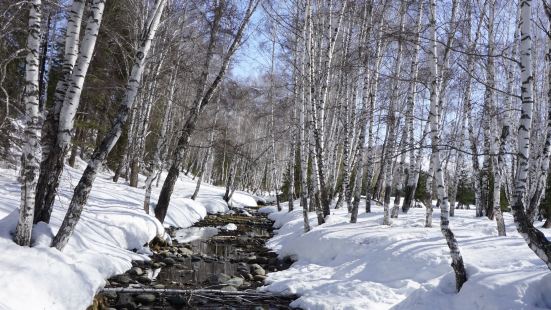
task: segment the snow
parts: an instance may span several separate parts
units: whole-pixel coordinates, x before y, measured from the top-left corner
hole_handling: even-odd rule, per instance
[[[204,240],[216,235],[219,233],[219,229],[212,227],[188,227],[190,228],[180,229],[176,231],[175,238],[178,242],[185,243],[191,242],[197,240]]]
[[[49,247],[50,242],[60,226],[70,201],[74,187],[78,182],[86,163],[79,160],[75,169],[66,166],[54,207],[50,224],[39,223],[33,230],[33,248],[21,247],[12,242],[12,236],[17,222],[20,193],[20,186],[17,180],[18,171],[0,168],[0,254],[0,309],[84,309],[91,304],[93,296],[105,283],[105,279],[113,275],[121,273],[131,268],[131,260],[147,260],[149,251],[147,243],[156,236],[166,238],[163,225],[155,218],[152,210],[148,216],[143,210],[144,189],[142,188],[145,178],[141,175],[138,189],[125,184],[112,182],[112,174],[106,171],[99,173],[76,230],[63,252]],[[188,227],[206,216],[207,212],[224,212],[229,209],[223,198],[224,189],[203,183],[196,201],[190,199],[196,184],[191,178],[183,176],[177,181],[165,221],[165,226]],[[236,190],[232,204],[238,208],[257,201],[254,197]],[[153,187],[151,201],[156,202],[161,188]],[[166,175],[162,174],[161,183]]]
[[[314,212],[310,214],[310,224],[313,229],[307,233],[303,233],[302,209],[295,207],[294,211],[287,213],[285,203],[283,212],[275,212],[271,207],[263,208],[275,222],[278,234],[268,241],[268,247],[275,249],[280,257],[290,256],[297,260],[289,269],[268,274],[267,286],[262,289],[275,292],[290,292],[301,296],[290,305],[307,309],[530,309],[551,308],[551,275],[548,268],[528,247],[516,231],[510,213],[505,213],[508,237],[497,237],[496,223],[485,218],[475,218],[473,210],[456,210],[456,216],[451,219],[451,226],[459,242],[469,277],[459,294],[455,294],[455,281],[448,249],[439,228],[440,209],[434,209],[433,228],[424,228],[425,208],[413,208],[406,214],[400,213],[398,219],[392,219],[392,226],[382,226],[382,207],[374,206],[371,214],[361,213],[356,224],[350,224],[346,209],[333,210],[325,225],[318,226]]]
[[[220,229],[227,231],[234,231],[238,229],[236,228],[238,228],[236,224],[232,223],[229,223],[225,225],[220,227]]]

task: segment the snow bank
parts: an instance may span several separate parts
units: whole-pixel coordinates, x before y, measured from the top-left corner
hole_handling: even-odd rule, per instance
[[[133,188],[125,184],[111,182],[112,173],[99,173],[87,204],[74,234],[62,253],[48,246],[60,226],[69,204],[72,193],[87,163],[78,160],[76,169],[67,166],[61,180],[58,197],[55,203],[50,225],[38,224],[33,232],[33,248],[20,247],[13,243],[11,234],[15,231],[17,220],[20,195],[20,186],[17,180],[18,171],[0,168],[0,253],[0,309],[86,309],[98,289],[102,288],[106,278],[131,268],[131,260],[147,260],[148,249],[145,245],[157,235],[164,236],[164,227],[153,215],[153,210],[149,216],[143,210],[144,189],[141,188],[146,177],[140,175],[138,188]],[[189,199],[195,188],[195,181],[187,177],[181,177],[176,184],[164,224],[179,227],[189,227],[206,216],[207,212],[224,212],[228,210],[227,204],[222,198],[225,189],[203,183],[196,201]],[[244,205],[255,202],[253,196],[235,192],[235,204]],[[161,188],[153,187],[151,202],[156,202]]]
[[[549,292],[551,288],[551,274],[545,265],[526,245],[515,229],[510,214],[505,214],[508,237],[498,237],[494,221],[474,217],[474,210],[456,210],[456,216],[451,219],[451,224],[458,239],[466,265],[469,278],[459,294],[455,294],[455,279],[451,268],[448,249],[439,229],[439,209],[434,210],[433,228],[424,228],[425,209],[413,208],[407,215],[402,214],[389,226],[382,226],[382,207],[375,207],[372,214],[360,214],[357,224],[350,224],[346,209],[333,210],[325,225],[317,226],[315,213],[310,213],[312,231],[303,234],[302,208],[289,212],[274,212],[269,215],[279,229],[276,235],[268,242],[268,246],[277,251],[280,257],[292,256],[298,260],[287,270],[268,274],[268,284],[264,290],[293,293],[302,296],[290,305],[307,309],[521,309],[539,309],[551,307]]]

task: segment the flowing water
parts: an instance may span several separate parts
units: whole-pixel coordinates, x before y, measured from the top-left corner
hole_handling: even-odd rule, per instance
[[[153,253],[150,262],[133,262],[133,268],[125,274],[112,277],[104,290],[98,294],[95,303],[95,309],[265,309],[291,309],[288,304],[297,297],[290,295],[273,295],[254,290],[263,285],[264,273],[285,269],[292,263],[288,260],[278,260],[277,255],[265,247],[265,241],[272,236],[271,223],[266,217],[253,212],[253,216],[235,215],[211,215],[195,225],[193,234],[204,234],[202,239],[181,243],[177,241],[179,235],[184,235],[186,241],[190,238],[191,232],[173,230],[169,231],[173,238],[173,245],[152,245]],[[238,230],[228,231],[220,229],[216,232],[213,227],[220,227],[229,223],[235,223]]]

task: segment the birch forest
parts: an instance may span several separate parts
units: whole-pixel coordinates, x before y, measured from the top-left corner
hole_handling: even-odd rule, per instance
[[[12,279],[13,292],[0,293],[0,308],[13,309],[175,309],[267,306],[271,309],[515,309],[551,309],[551,174],[551,0],[0,0],[0,175],[0,246],[6,249],[0,256],[0,274]],[[194,277],[190,284],[173,276],[185,259]],[[211,253],[196,245],[223,242],[227,254]],[[25,290],[53,292],[25,300]],[[141,273],[153,272],[157,263],[161,272],[141,282]],[[51,266],[52,276],[40,275],[45,266]],[[73,287],[53,294],[55,287]],[[205,227],[218,231],[207,237]]]

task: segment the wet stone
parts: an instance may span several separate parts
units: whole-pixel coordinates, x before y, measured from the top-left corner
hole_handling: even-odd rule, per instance
[[[164,259],[163,261],[166,265],[167,266],[171,266],[175,264],[175,260],[174,259],[169,257],[169,258]]]
[[[145,276],[141,276],[137,278],[137,281],[144,284],[148,284],[152,282],[152,279],[148,278],[150,277]]]
[[[129,284],[132,280],[129,276],[125,275],[119,275],[112,278],[111,279],[116,282],[122,284]]]
[[[134,267],[130,270],[130,274],[140,276],[144,274],[144,271],[139,267]]]
[[[255,275],[254,278],[255,281],[263,282],[267,277],[263,275]]]
[[[266,273],[266,272],[260,265],[256,264],[253,264],[249,267],[251,267],[252,273],[254,275],[265,275]]]
[[[136,296],[136,300],[139,302],[144,303],[151,303],[155,301],[156,300],[156,296],[153,294],[143,293],[145,294],[140,294]]]
[[[232,286],[239,287],[243,285],[244,281],[244,279],[239,277],[234,277],[224,283]]]
[[[101,293],[103,294],[102,295],[107,298],[112,299],[116,299],[117,297],[117,293],[114,291],[105,291]]]
[[[187,304],[187,300],[186,299],[183,295],[179,294],[175,295],[171,295],[166,298],[167,302],[172,305],[178,307],[179,307],[183,306]]]
[[[238,291],[239,290],[235,287],[230,285],[226,286],[224,286],[219,290],[232,292],[234,291]]]
[[[224,284],[229,282],[231,278],[229,275],[222,273],[218,274],[215,274],[210,276],[208,280],[210,284]]]

